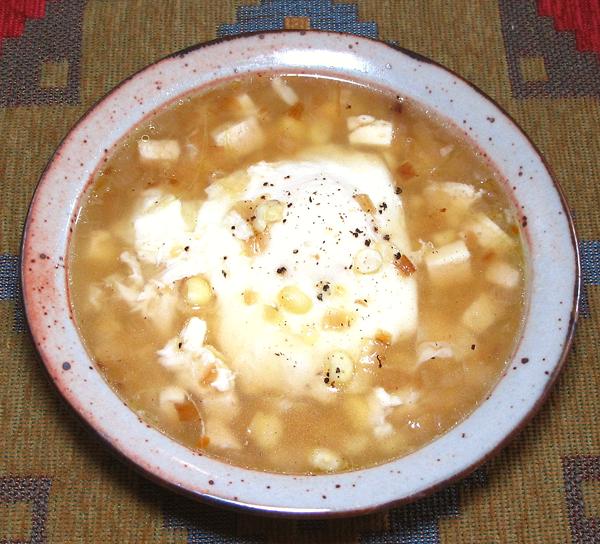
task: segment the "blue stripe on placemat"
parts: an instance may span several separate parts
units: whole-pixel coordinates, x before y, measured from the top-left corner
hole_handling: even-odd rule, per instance
[[[19,278],[19,257],[14,255],[6,254],[0,254],[0,300],[13,300],[15,305],[14,312],[14,321],[13,325],[15,332],[23,332],[25,329],[25,324],[20,285]]]
[[[589,303],[587,293],[587,286],[592,285],[596,286],[600,285],[600,240],[588,241],[580,241],[580,253],[582,273],[582,287],[580,301],[580,313],[582,317],[589,317],[590,313]]]
[[[331,0],[264,0],[257,6],[240,6],[237,11],[237,21],[232,24],[224,24],[219,26],[218,33],[220,37],[236,35],[244,32],[278,30],[284,29],[286,17],[307,17],[311,29],[345,32],[367,37],[377,38],[378,34],[377,23],[368,21],[360,21],[358,17],[357,6],[353,4],[343,3],[335,3]]]

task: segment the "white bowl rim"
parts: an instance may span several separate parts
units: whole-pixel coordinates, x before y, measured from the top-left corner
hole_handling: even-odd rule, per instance
[[[149,478],[180,493],[211,503],[263,514],[293,517],[333,517],[364,514],[374,510],[416,500],[437,490],[470,473],[505,446],[537,412],[547,397],[566,360],[573,338],[578,310],[581,276],[578,244],[572,218],[563,192],[538,149],[505,111],[479,89],[450,70],[414,52],[386,43],[349,34],[310,30],[248,33],[199,44],[170,55],[144,68],[115,87],[86,112],[60,144],[41,176],[30,207],[24,230],[21,257],[21,272],[24,303],[31,334],[49,377],[63,398],[102,440]],[[446,78],[472,99],[480,101],[511,136],[527,147],[524,151],[536,159],[536,175],[544,179],[546,191],[551,191],[562,216],[559,228],[564,259],[573,269],[564,271],[571,296],[552,315],[564,323],[556,335],[547,337],[552,346],[553,359],[532,373],[533,393],[515,411],[515,423],[502,428],[491,442],[473,446],[469,455],[450,462],[450,469],[433,466],[431,473],[408,489],[388,485],[391,476],[431,447],[447,441],[448,435],[455,435],[493,398],[498,386],[481,406],[461,423],[424,448],[404,458],[371,468],[341,474],[310,476],[271,474],[235,467],[207,457],[198,456],[148,426],[138,424],[136,417],[113,392],[93,368],[81,344],[70,314],[66,284],[66,258],[73,213],[82,191],[100,161],[103,152],[92,154],[78,166],[66,163],[64,158],[76,148],[75,138],[83,134],[94,115],[107,114],[120,94],[170,62],[184,63],[210,48],[225,50],[230,44],[242,46],[249,62],[262,54],[271,62],[267,48],[283,53],[293,51],[307,53],[313,46],[302,44],[307,41],[327,43],[324,51],[359,58],[351,77],[336,67],[310,67],[307,72],[334,73],[353,79],[361,79],[360,68],[372,70],[365,79],[378,88],[387,84],[372,81],[390,69],[392,62],[416,63],[419,67]],[[247,71],[274,72],[302,72],[302,67],[283,63],[283,56],[273,69],[267,64],[230,72],[214,62],[213,79],[222,73],[231,78]],[[97,401],[109,402],[126,427],[116,427],[83,402]],[[54,200],[70,206],[67,221],[52,215],[48,206]],[[68,186],[73,173],[78,188],[69,187],[64,195],[59,190],[59,177]],[[99,391],[96,396],[87,397],[81,389],[92,381]],[[135,439],[142,437],[149,446],[140,447],[132,442],[128,425],[136,429]],[[368,66],[377,55],[390,61],[384,65]],[[516,176],[499,168],[510,182],[520,183]],[[529,229],[541,221],[535,217],[529,219]],[[513,367],[529,372],[535,365]],[[469,134],[478,146],[488,149],[481,141]],[[156,104],[163,105],[167,102],[159,97]],[[425,101],[403,91],[418,102]],[[69,336],[67,345],[62,344],[65,336]]]

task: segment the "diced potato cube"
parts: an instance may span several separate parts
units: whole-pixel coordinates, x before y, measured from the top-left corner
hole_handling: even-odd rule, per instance
[[[356,128],[349,133],[349,143],[353,145],[361,145],[383,147],[387,147],[391,146],[393,135],[393,127],[390,122],[382,120],[374,120],[373,122]]]
[[[434,182],[429,185],[426,191],[436,190],[441,191],[452,198],[468,200],[470,204],[477,200],[483,196],[483,191],[477,189],[472,185],[456,182],[446,181],[448,182]]]
[[[319,470],[327,472],[332,472],[338,470],[342,467],[342,460],[338,454],[326,448],[315,448],[310,455],[310,462],[313,467]]]
[[[485,277],[487,281],[503,288],[508,289],[513,289],[518,285],[520,278],[520,274],[519,270],[505,262],[501,261],[493,261],[488,267],[485,272]]]
[[[146,160],[164,160],[171,161],[176,160],[179,158],[181,151],[179,143],[175,140],[138,140],[138,149],[141,159]]]
[[[425,197],[430,210],[443,213],[446,222],[449,226],[456,227],[464,223],[464,215],[476,201],[482,197],[484,192],[469,184],[453,182],[431,182],[425,188],[423,193]]]
[[[500,314],[500,310],[499,305],[492,300],[488,295],[484,293],[479,296],[464,312],[462,318],[462,323],[477,334],[482,333],[492,325]]]
[[[445,342],[421,342],[417,347],[417,363],[420,364],[431,359],[444,358],[452,358],[454,355],[453,350],[451,345]]]
[[[264,134],[256,118],[257,117],[249,117],[241,121],[227,125],[216,130],[212,133],[212,137],[216,145],[237,153],[241,155],[246,155],[260,148],[264,143]]]
[[[350,356],[345,352],[340,349],[329,354],[326,361],[325,370],[325,375],[328,380],[327,383],[333,387],[339,384],[344,384],[349,382],[352,380],[354,373],[354,364]]]
[[[466,232],[471,233],[476,239],[479,245],[485,249],[503,251],[511,247],[514,243],[513,239],[493,221],[489,217],[482,213],[477,213],[475,217],[466,227]]]
[[[258,108],[252,99],[247,93],[243,93],[235,98],[236,105],[241,113],[246,116],[252,116],[257,114]]]
[[[470,276],[471,269],[470,260],[470,253],[464,241],[459,240],[436,249],[425,255],[424,259],[430,278],[437,283],[457,282],[467,280]]]
[[[270,449],[276,446],[281,439],[283,431],[283,425],[279,417],[274,415],[259,411],[253,417],[248,428],[248,432],[251,438],[256,445],[263,449]]]
[[[356,116],[352,116],[347,118],[347,129],[351,132],[362,126],[366,126],[375,122],[376,118],[370,115],[360,115]]]
[[[366,248],[359,251],[354,257],[353,266],[355,271],[361,274],[371,274],[376,272],[381,268],[383,261],[381,254],[376,250],[372,248]]]
[[[297,314],[303,314],[309,311],[312,306],[312,302],[309,296],[304,293],[299,287],[290,285],[281,289],[278,295],[278,301],[283,310]]]
[[[87,257],[95,262],[115,260],[117,258],[119,250],[117,245],[113,237],[109,231],[105,230],[96,230],[91,233],[87,248]]]
[[[195,276],[187,279],[185,285],[185,296],[188,303],[192,306],[204,306],[211,302],[213,295],[212,289],[208,281],[204,278],[200,276]]]
[[[294,106],[299,100],[298,96],[294,90],[286,81],[279,77],[276,77],[271,80],[272,87],[275,92],[284,102],[290,106]]]

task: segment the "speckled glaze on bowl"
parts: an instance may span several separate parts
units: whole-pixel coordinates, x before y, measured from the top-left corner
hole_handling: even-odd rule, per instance
[[[27,318],[35,344],[50,377],[66,401],[103,440],[153,480],[198,499],[273,515],[328,517],[365,513],[374,509],[419,498],[470,472],[506,443],[538,410],[562,367],[572,339],[577,309],[580,271],[576,238],[565,199],[537,150],[505,112],[459,76],[422,57],[372,40],[348,35],[313,31],[254,34],[193,47],[161,60],[126,80],[97,104],[75,126],[56,151],[41,178],[27,220],[22,249],[22,281]],[[523,333],[511,363],[494,391],[467,419],[435,441],[411,455],[377,467],[334,475],[294,476],[258,472],[237,467],[194,453],[144,423],[118,398],[95,369],[79,337],[70,311],[66,267],[69,241],[81,197],[95,170],[103,163],[115,144],[149,113],[184,94],[214,82],[251,72],[269,73],[273,71],[323,74],[358,81],[405,95],[453,120],[490,158],[507,179],[506,188],[519,209],[527,243],[530,270],[528,312]]]

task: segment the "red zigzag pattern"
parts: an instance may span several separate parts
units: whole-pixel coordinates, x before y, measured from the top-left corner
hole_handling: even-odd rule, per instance
[[[4,38],[13,38],[21,36],[25,29],[25,23],[27,19],[39,19],[45,16],[47,0],[0,0],[0,54],[1,52],[2,42]]]
[[[538,0],[538,11],[539,15],[552,17],[554,20],[554,25],[557,31],[574,31],[576,40],[576,46],[579,51],[593,51],[597,53],[600,59],[600,0]]]

